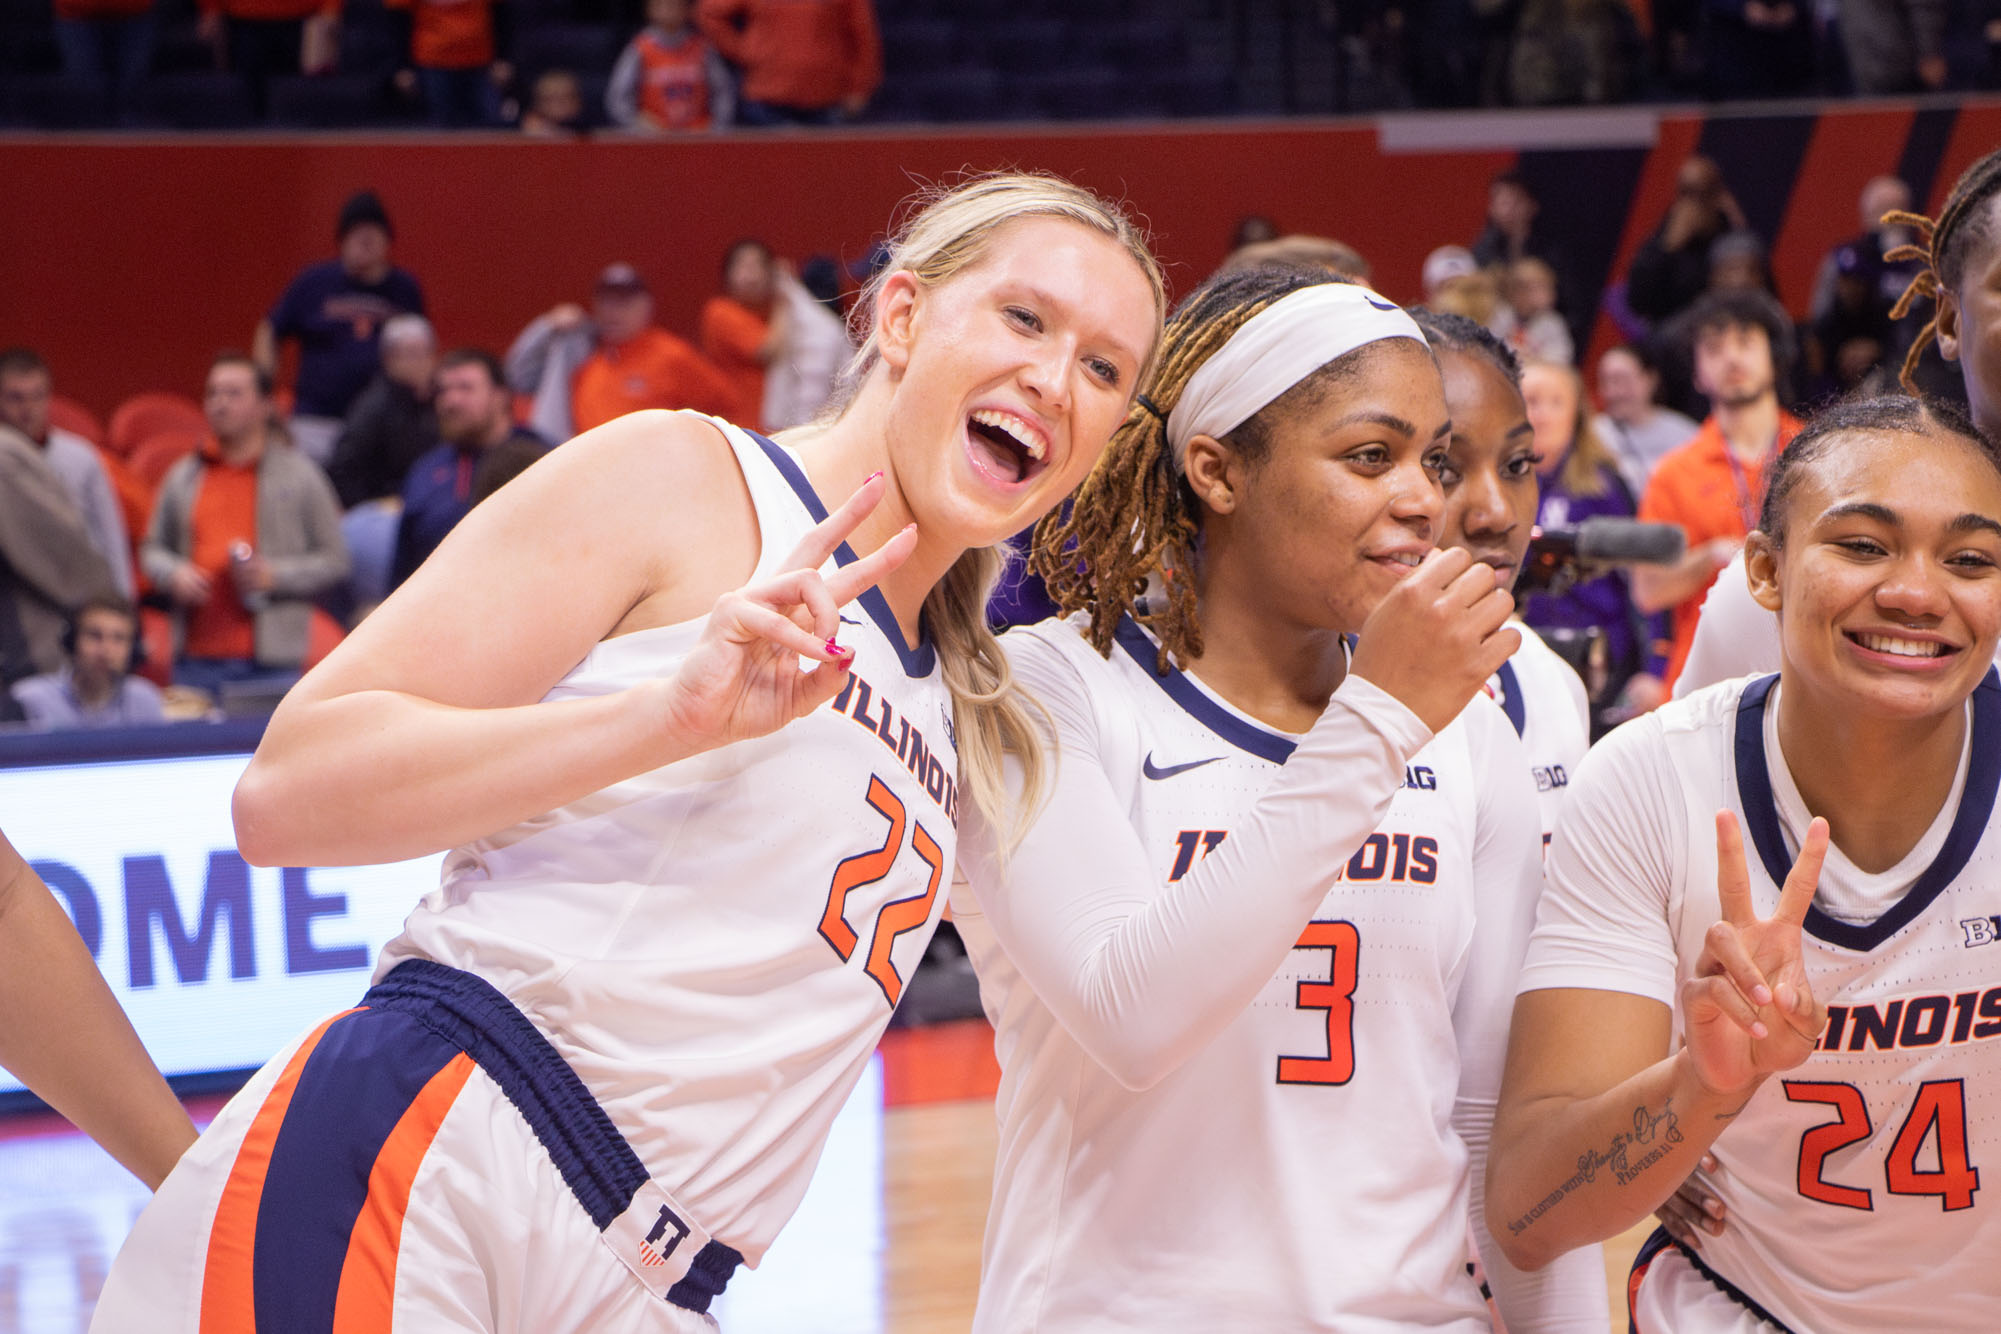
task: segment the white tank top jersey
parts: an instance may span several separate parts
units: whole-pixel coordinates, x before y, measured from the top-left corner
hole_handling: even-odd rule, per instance
[[[1723,1236],[1702,1238],[1701,1259],[1719,1276],[1801,1334],[1879,1334],[1884,1330],[1993,1331],[2001,1321],[2001,1206],[1991,1194],[2001,1163],[2001,845],[1993,817],[2001,770],[2001,684],[1992,672],[1974,694],[1958,778],[1934,825],[1897,867],[1868,875],[1831,847],[1803,935],[1804,963],[1830,1018],[1819,1047],[1800,1067],[1768,1080],[1714,1145],[1720,1171],[1706,1183],[1729,1209]],[[1670,1006],[1698,958],[1705,930],[1718,918],[1713,813],[1729,808],[1742,820],[1755,910],[1769,916],[1810,818],[1776,742],[1776,676],[1723,682],[1620,728],[1584,761],[1549,852],[1548,883],[1521,988],[1579,987],[1643,995]]]
[[[958,789],[951,701],[929,643],[908,650],[881,594],[872,589],[841,611],[840,642],[857,650],[852,681],[832,703],[766,737],[742,741],[660,768],[451,852],[441,879],[381,954],[378,978],[406,958],[427,958],[478,973],[508,996],[571,1064],[657,1181],[717,1237],[756,1264],[803,1194],[830,1125],[862,1071],[944,908],[940,889],[955,856]],[[763,544],[754,577],[767,578],[825,511],[792,453],[718,421],[747,480]],[[551,700],[604,694],[672,673],[703,630],[707,617],[601,641],[546,697]]]
[[[1106,1071],[1027,982],[968,886],[955,891],[954,918],[977,968],[1001,1063],[1000,1140],[975,1331],[1444,1330],[1486,1334],[1488,1312],[1466,1269],[1470,1154],[1456,1122],[1471,1115],[1483,1146],[1503,1056],[1514,980],[1539,888],[1534,814],[1519,743],[1496,707],[1481,699],[1409,759],[1386,817],[1349,860],[1289,953],[1246,1008],[1149,1088],[1137,1092]],[[1108,660],[1098,655],[1074,622],[1048,621],[1004,636],[1015,673],[1057,718],[1062,763],[1099,765],[1150,857],[1157,900],[1226,841],[1278,775],[1299,739],[1269,730],[1181,671],[1155,675],[1156,641],[1127,619]],[[1395,789],[1394,750],[1346,787]],[[1231,953],[1228,933],[1182,916],[1170,923]],[[1148,985],[1181,994],[1175,964],[1153,963]],[[1314,797],[1332,821],[1358,800],[1337,789]],[[1248,879],[1226,888],[1240,903],[1261,890]]]
[[[1487,689],[1521,738],[1537,793],[1543,842],[1546,847],[1571,776],[1590,745],[1589,701],[1580,676],[1535,631],[1517,619],[1508,623],[1522,635],[1521,647],[1488,682]]]

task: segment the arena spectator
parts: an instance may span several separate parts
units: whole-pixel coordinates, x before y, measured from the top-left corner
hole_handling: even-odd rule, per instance
[[[702,32],[742,75],[737,120],[744,125],[830,124],[856,116],[865,108],[882,80],[881,46],[871,0],[699,0],[695,18]]]
[[[1846,394],[1872,382],[1869,394],[1895,392],[1888,370],[1896,329],[1879,297],[1883,260],[1861,246],[1850,244],[1839,248],[1835,254],[1835,282],[1830,303],[1806,327],[1802,343],[1810,392],[1815,398]]]
[[[766,370],[762,416],[768,430],[777,431],[812,421],[833,395],[838,379],[853,351],[839,308],[838,270],[832,258],[820,256],[808,261],[796,279],[781,265],[775,271],[775,301],[784,307],[784,346]]]
[[[1946,0],[1838,0],[1837,7],[1841,38],[1855,92],[1865,95],[1890,94],[1943,89],[1950,73],[1945,53],[1945,38],[1952,11]]]
[[[1756,525],[1764,478],[1771,461],[1802,425],[1781,406],[1776,386],[1791,367],[1793,334],[1783,310],[1764,293],[1708,294],[1689,314],[1696,385],[1711,402],[1711,412],[1692,439],[1659,460],[1640,502],[1640,519],[1680,525],[1687,539],[1686,555],[1673,567],[1639,567],[1634,574],[1634,599],[1645,613],[1672,610],[1672,648],[1663,680],[1671,688],[1693,639],[1704,594]]]
[[[438,360],[434,330],[423,316],[401,313],[384,323],[380,341],[382,370],[357,399],[335,448],[327,472],[345,513],[341,526],[353,567],[349,585],[353,606],[335,605],[334,611],[349,611],[379,602],[390,589],[403,482],[411,467],[440,438],[432,398]]]
[[[1277,240],[1282,234],[1276,222],[1265,214],[1248,214],[1240,218],[1232,233],[1231,250],[1235,251],[1251,245]]]
[[[340,209],[336,230],[338,258],[309,265],[292,280],[254,334],[252,356],[267,378],[276,377],[281,342],[296,341],[300,350],[290,433],[293,443],[318,465],[327,463],[346,414],[379,368],[378,341],[382,325],[393,315],[406,312],[424,314],[424,298],[416,278],[391,263],[393,229],[383,205],[373,191],[364,190],[351,195]]]
[[[430,123],[443,127],[488,126],[500,123],[500,91],[511,76],[511,66],[497,59],[493,0],[383,0],[387,8],[409,12],[408,56]]]
[[[706,302],[700,316],[700,350],[735,389],[736,404],[727,419],[764,430],[762,408],[767,366],[779,353],[787,334],[782,322],[785,307],[774,302],[776,261],[764,242],[749,238],[730,245],[723,259],[723,291]]]
[[[1522,391],[1534,437],[1540,492],[1536,522],[1542,529],[1574,525],[1592,517],[1633,517],[1634,499],[1619,474],[1614,458],[1592,428],[1581,375],[1572,366],[1532,361],[1523,368]],[[1650,708],[1664,697],[1653,655],[1653,635],[1645,617],[1635,609],[1625,572],[1615,570],[1575,582],[1566,591],[1532,593],[1522,602],[1521,619],[1553,642],[1593,631],[1602,636],[1604,677],[1591,682],[1594,707],[1601,709],[1623,695],[1638,708]]]
[[[1512,261],[1506,270],[1505,301],[1496,312],[1494,331],[1523,358],[1568,365],[1575,361],[1574,345],[1568,325],[1557,311],[1557,275],[1548,263],[1532,255]]]
[[[533,84],[528,108],[520,116],[519,127],[526,136],[543,138],[563,138],[577,136],[584,131],[584,106],[581,91],[576,75],[568,69],[549,69],[538,75]]]
[[[331,69],[337,60],[340,0],[198,0],[198,34],[223,54],[229,69],[245,78],[256,114],[261,118],[268,109],[267,87],[270,77],[298,73],[321,73]]]
[[[404,483],[392,585],[400,585],[435,548],[470,509],[548,451],[547,443],[512,420],[511,397],[501,365],[489,352],[463,348],[446,355],[438,366],[436,400],[438,428],[442,442],[414,462]]]
[[[1293,233],[1261,241],[1249,243],[1232,251],[1216,272],[1221,273],[1274,264],[1301,267],[1318,267],[1362,283],[1368,283],[1373,269],[1366,258],[1351,246],[1332,238],[1298,233]]]
[[[138,726],[166,722],[160,690],[149,681],[131,674],[139,621],[132,603],[121,597],[102,595],[86,600],[70,620],[63,639],[67,659],[56,673],[31,677],[13,684],[12,693],[30,727],[50,730]]]
[[[50,414],[53,392],[51,373],[42,358],[29,348],[14,348],[0,353],[0,422],[14,429],[40,450],[44,460],[71,498],[89,533],[91,544],[108,565],[116,592],[129,599],[134,591],[132,548],[116,494],[97,449],[87,440],[52,425]]]
[[[1710,245],[1727,232],[1747,228],[1744,216],[1713,160],[1697,155],[1684,160],[1677,177],[1677,193],[1658,228],[1635,255],[1628,272],[1625,301],[1634,313],[1658,325],[1693,304],[1710,287]]]
[[[1736,229],[1719,236],[1709,247],[1707,291],[1760,291],[1776,296],[1776,286],[1770,268],[1768,251],[1763,241],[1756,233],[1746,229]]]
[[[589,314],[573,303],[559,305],[530,323],[511,347],[506,360],[507,380],[515,390],[535,397],[530,424],[544,439],[560,441],[629,412],[647,408],[689,408],[722,415],[736,402],[737,391],[721,373],[689,343],[653,323],[654,305],[643,277],[628,263],[613,263],[600,274]]]
[[[69,616],[92,597],[116,593],[111,571],[94,546],[87,526],[63,485],[39,448],[13,428],[0,424],[0,687],[30,675],[59,671],[64,661],[61,640]]]
[[[1423,265],[1421,275],[1425,296],[1424,304],[1432,309],[1468,318],[1491,331],[1498,325],[1501,303],[1499,288],[1490,272],[1481,268],[1468,250],[1461,246],[1447,245],[1431,250]]]
[[[1657,403],[1661,379],[1648,353],[1639,346],[1622,345],[1607,350],[1599,359],[1596,376],[1596,392],[1601,411],[1592,421],[1594,431],[1618,459],[1621,472],[1634,496],[1642,495],[1658,460],[1693,437],[1700,426],[1694,419]]]
[[[1540,202],[1524,177],[1513,171],[1505,171],[1492,178],[1488,190],[1488,208],[1484,228],[1470,248],[1470,256],[1479,267],[1507,273],[1518,260],[1535,257],[1549,267],[1555,290],[1555,308],[1565,321],[1573,343],[1585,333],[1593,308],[1585,283],[1568,267],[1563,249],[1541,224]]]
[[[1817,270],[1808,311],[1809,322],[1819,319],[1834,305],[1839,260],[1851,248],[1877,261],[1878,301],[1885,316],[1923,266],[1922,261],[1907,258],[1891,261],[1886,258],[1890,251],[1917,239],[1914,231],[1909,225],[1884,223],[1885,214],[1908,211],[1912,205],[1910,189],[1900,178],[1886,175],[1873,178],[1865,184],[1858,198],[1859,233],[1829,250]]]
[[[100,81],[107,90],[113,112],[123,112],[131,89],[150,73],[156,34],[155,0],[53,0],[54,31],[66,74]]]
[[[207,376],[203,404],[211,434],[198,451],[176,463],[164,478],[142,554],[143,570],[176,606],[174,681],[219,694],[226,683],[295,676],[306,655],[313,599],[346,579],[349,569],[337,497],[318,465],[288,443],[271,423],[271,381],[253,361],[236,353],[218,355]]]
[[[613,69],[606,91],[606,112],[612,123],[623,128],[658,132],[699,131],[729,125],[734,117],[734,86],[727,66],[712,44],[693,26],[690,0],[646,0],[647,25],[625,47]]]

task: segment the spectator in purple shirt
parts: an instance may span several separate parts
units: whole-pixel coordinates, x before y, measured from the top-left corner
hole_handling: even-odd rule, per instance
[[[1619,473],[1616,460],[1592,428],[1581,376],[1574,367],[1534,361],[1523,368],[1522,388],[1534,437],[1541,491],[1536,523],[1543,529],[1572,525],[1599,516],[1634,517],[1636,502]],[[1619,699],[1628,710],[1643,711],[1662,699],[1655,629],[1633,604],[1626,574],[1616,570],[1576,581],[1565,592],[1529,594],[1521,610],[1524,622],[1552,639],[1594,630],[1601,632],[1605,648],[1603,683],[1588,677],[1596,709]]]
[[[294,278],[254,334],[253,358],[266,374],[275,376],[281,343],[295,339],[300,351],[290,435],[292,442],[322,467],[327,466],[347,412],[379,368],[378,338],[384,322],[400,312],[425,313],[421,289],[414,276],[390,263],[393,230],[383,205],[371,190],[352,195],[342,207],[337,224],[338,258],[309,265]]]

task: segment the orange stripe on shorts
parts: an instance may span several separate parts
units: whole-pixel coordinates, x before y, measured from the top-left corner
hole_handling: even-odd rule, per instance
[[[329,1027],[359,1010],[351,1008],[326,1020],[301,1043],[260,1107],[242,1143],[219,1202],[210,1233],[203,1280],[199,1329],[202,1334],[256,1334],[253,1257],[257,1218],[262,1190],[277,1137],[302,1070]]]
[[[352,1231],[341,1271],[331,1334],[386,1334],[391,1329],[396,1272],[401,1230],[415,1176],[443,1120],[476,1065],[471,1057],[461,1051],[432,1076],[396,1123],[377,1156],[370,1173],[366,1200]]]

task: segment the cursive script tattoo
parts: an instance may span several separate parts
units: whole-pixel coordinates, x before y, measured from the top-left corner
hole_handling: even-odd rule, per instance
[[[1670,1096],[1657,1114],[1643,1105],[1633,1109],[1631,1130],[1617,1133],[1603,1152],[1595,1147],[1578,1156],[1576,1172],[1508,1226],[1512,1234],[1519,1235],[1578,1188],[1596,1182],[1602,1173],[1609,1172],[1619,1186],[1626,1186],[1667,1157],[1684,1141]]]

